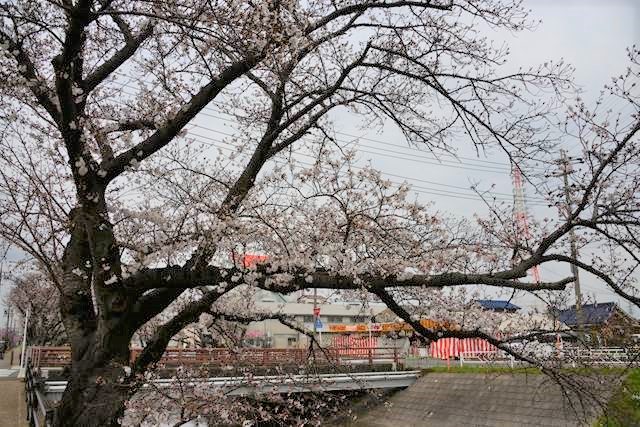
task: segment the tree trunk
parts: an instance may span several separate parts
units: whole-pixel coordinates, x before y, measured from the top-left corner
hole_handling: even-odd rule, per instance
[[[130,383],[131,379],[127,375],[123,367],[128,364],[120,357],[106,358],[94,353],[82,359],[73,361],[70,378],[62,399],[57,407],[54,422],[55,427],[69,426],[86,427],[119,426],[124,412],[125,402],[135,390],[136,386]]]

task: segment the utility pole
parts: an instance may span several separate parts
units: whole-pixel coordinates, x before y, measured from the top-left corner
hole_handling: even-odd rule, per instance
[[[571,266],[571,272],[574,277],[574,281],[576,313],[577,332],[582,335],[583,333],[584,320],[582,310],[582,297],[581,293],[578,267],[572,263]],[[564,190],[566,202],[566,218],[569,219],[572,209],[571,195],[570,193],[568,176],[571,172],[570,163],[565,150],[561,150],[562,173],[564,184]],[[570,253],[572,259],[578,259],[578,253],[575,235],[573,228],[569,229]]]

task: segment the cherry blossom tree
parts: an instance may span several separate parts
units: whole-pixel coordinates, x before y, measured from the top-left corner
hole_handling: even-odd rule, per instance
[[[59,295],[58,291],[51,281],[47,274],[40,269],[32,267],[23,274],[15,275],[12,279],[14,283],[6,302],[18,310],[24,320],[29,312],[29,322],[27,326],[27,340],[30,345],[59,346],[65,344],[67,340],[62,321],[58,308],[59,304]]]
[[[577,105],[568,117],[593,133],[576,135],[590,159],[573,177],[575,202],[564,220],[536,227],[534,239],[520,243],[512,223],[496,212],[477,227],[454,220],[412,201],[407,185],[395,186],[371,168],[353,168],[353,154],[334,137],[332,115],[348,112],[369,127],[396,126],[410,144],[437,152],[454,152],[454,142],[463,138],[478,148],[498,147],[519,165],[553,152],[556,142],[550,135],[555,102],[571,91],[570,68],[561,61],[511,73],[502,68],[509,50],[482,36],[482,27],[517,32],[531,26],[519,1],[475,0],[360,0],[299,2],[295,0],[150,2],[108,0],[32,1],[0,4],[0,145],[1,236],[38,261],[59,293],[59,310],[73,354],[69,382],[56,413],[55,425],[96,426],[118,425],[126,402],[175,335],[205,314],[214,318],[229,314],[219,300],[242,285],[285,293],[310,288],[372,293],[423,336],[479,336],[512,353],[508,345],[474,322],[459,330],[435,331],[422,327],[400,303],[418,293],[442,310],[443,288],[474,285],[531,292],[563,291],[574,278],[542,283],[521,282],[531,267],[546,262],[571,263],[598,276],[616,292],[637,304],[633,278],[637,265],[634,237],[637,225],[637,101],[625,87],[637,76],[638,50],[630,50],[633,68],[610,89],[635,108],[634,123],[628,128]],[[232,149],[215,151],[192,130],[212,102],[234,119],[235,132],[225,141]],[[617,249],[593,262],[565,255],[569,231],[580,228]],[[162,316],[137,360],[129,367],[129,344],[135,332]],[[247,247],[268,253],[270,262],[251,267],[234,264],[228,255]],[[297,153],[313,157],[312,165],[299,164]],[[561,194],[552,188],[551,202]],[[621,269],[617,257],[627,255]]]

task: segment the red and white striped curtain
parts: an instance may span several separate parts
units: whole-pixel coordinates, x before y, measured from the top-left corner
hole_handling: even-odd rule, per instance
[[[498,349],[487,341],[480,338],[466,338],[462,339],[454,338],[443,338],[431,343],[429,353],[431,357],[436,358],[445,359],[455,357],[459,357],[461,353],[479,353],[496,352]]]
[[[461,353],[480,353],[495,352],[498,350],[494,345],[490,344],[487,340],[479,338],[467,338],[461,340]]]
[[[431,357],[436,358],[442,359],[446,359],[459,356],[459,338],[442,338],[435,341],[430,344],[430,349],[429,353]]]
[[[337,335],[332,337],[332,347],[337,348],[340,355],[354,355],[367,356],[369,353],[369,348],[376,348],[378,345],[378,337],[356,337],[352,335]]]

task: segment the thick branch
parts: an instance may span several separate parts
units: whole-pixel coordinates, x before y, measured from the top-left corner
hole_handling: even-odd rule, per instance
[[[454,330],[450,329],[437,331],[437,332],[426,328],[421,324],[419,320],[413,319],[411,315],[402,307],[401,307],[389,293],[383,289],[376,289],[373,293],[377,296],[396,314],[412,327],[416,332],[425,337],[432,340],[437,340],[441,338],[480,338],[484,339],[493,345],[519,360],[524,361],[534,366],[539,364],[535,360],[525,356],[513,350],[504,342],[490,335],[479,330],[470,331],[462,330]]]
[[[434,275],[415,275],[405,278],[394,275],[370,275],[364,274],[357,277],[349,277],[325,271],[308,272],[303,270],[297,271],[285,282],[280,282],[278,274],[290,274],[284,271],[268,272],[268,266],[260,265],[257,270],[261,275],[255,284],[263,288],[281,292],[289,292],[309,288],[332,289],[359,289],[364,286],[370,289],[381,289],[398,287],[422,287],[439,288],[474,284],[530,291],[545,290],[564,290],[567,284],[573,281],[572,276],[555,282],[529,283],[516,281],[518,277],[526,276],[526,269],[522,275],[516,269],[503,272],[481,274],[449,273]],[[242,282],[243,271],[237,268],[223,269],[211,266],[192,270],[188,268],[173,267],[143,270],[123,282],[124,286],[140,291],[156,288],[193,288],[215,284],[225,280],[236,283]]]
[[[153,34],[153,26],[150,22],[139,34],[131,38],[125,36],[126,41],[124,46],[103,63],[90,74],[86,78],[83,83],[83,87],[86,93],[90,92],[133,56],[143,42]]]
[[[320,28],[324,27],[331,22],[341,17],[357,13],[362,13],[368,10],[379,9],[389,9],[405,7],[412,7],[428,9],[433,9],[445,11],[451,10],[453,3],[443,4],[432,4],[432,0],[424,1],[420,1],[398,0],[400,1],[384,2],[378,1],[362,2],[337,9],[316,22],[309,26],[305,32],[308,34]]]
[[[210,102],[228,85],[248,71],[260,61],[262,56],[252,55],[242,60],[235,62],[222,71],[217,79],[213,80],[199,90],[188,103],[184,104],[177,114],[149,137],[132,148],[120,154],[114,159],[109,159],[103,162],[101,167],[106,173],[105,179],[108,183],[124,171],[127,166],[133,161],[139,161],[147,158],[171,142],[176,135]]]
[[[566,262],[567,263],[572,264],[602,279],[615,293],[629,301],[640,307],[640,298],[632,295],[624,291],[609,275],[590,265],[566,255],[556,254],[551,254],[543,257],[543,262],[554,261]]]
[[[16,53],[15,58],[18,64],[19,73],[28,81],[29,88],[40,104],[52,118],[56,124],[60,124],[60,111],[55,105],[47,90],[47,85],[45,81],[37,75],[35,66],[21,44],[15,41],[10,37],[4,31],[0,30],[0,44],[7,44],[9,51]]]
[[[199,316],[203,313],[207,311],[214,302],[233,287],[223,290],[225,291],[211,290],[207,291],[199,300],[191,302],[170,320],[159,328],[136,360],[133,368],[133,372],[144,372],[149,365],[158,362],[162,356],[169,342],[173,336],[182,330],[185,326],[198,320]]]

